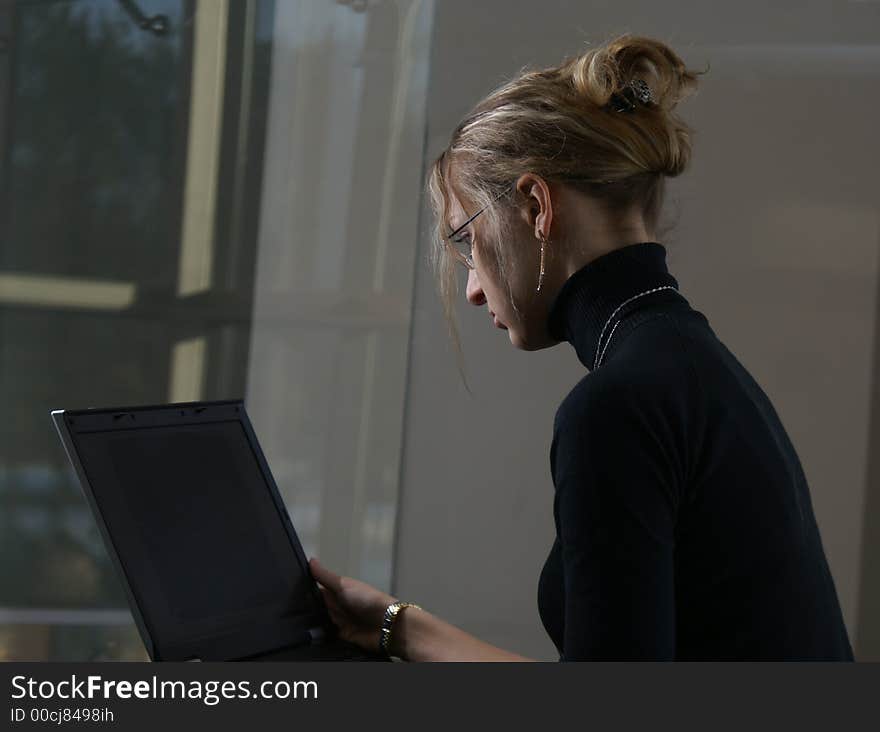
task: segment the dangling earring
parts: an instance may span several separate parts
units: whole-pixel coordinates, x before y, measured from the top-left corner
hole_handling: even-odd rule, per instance
[[[541,243],[541,252],[540,267],[538,283],[537,287],[536,292],[540,292],[541,286],[543,279],[545,271],[545,248],[546,240],[543,234],[539,232]]]

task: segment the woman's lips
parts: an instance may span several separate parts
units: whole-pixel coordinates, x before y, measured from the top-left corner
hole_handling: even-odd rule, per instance
[[[490,314],[493,318],[493,320],[495,327],[501,328],[507,330],[507,327],[502,323],[499,322],[496,315],[490,311]]]

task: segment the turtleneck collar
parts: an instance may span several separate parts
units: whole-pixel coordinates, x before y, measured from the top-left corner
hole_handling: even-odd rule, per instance
[[[667,271],[665,246],[656,242],[646,242],[628,245],[599,256],[571,275],[561,288],[549,310],[548,328],[551,335],[558,340],[571,343],[584,367],[593,369],[599,335],[612,313],[626,300],[646,290],[667,285],[678,288],[677,280]],[[677,295],[668,290],[633,301],[632,308],[657,302],[665,294]],[[631,310],[627,307],[620,310],[615,316],[615,320]],[[611,322],[603,335],[603,344],[608,340]],[[615,341],[622,334],[619,330],[615,335]]]

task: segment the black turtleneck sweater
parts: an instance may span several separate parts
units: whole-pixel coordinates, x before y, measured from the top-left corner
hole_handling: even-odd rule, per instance
[[[679,293],[677,281],[667,270],[663,244],[648,242],[626,246],[593,260],[565,281],[548,315],[551,335],[572,344],[588,372],[557,408],[550,454],[557,536],[539,579],[538,601],[542,622],[564,660],[734,660],[850,660],[854,659],[812,508],[808,486],[798,456],[767,395],[712,330],[706,318]],[[593,369],[600,331],[619,304],[644,291],[666,285],[675,287],[639,297],[620,310],[606,328],[600,345],[601,365]]]

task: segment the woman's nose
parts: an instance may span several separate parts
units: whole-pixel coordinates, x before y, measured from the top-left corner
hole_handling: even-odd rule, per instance
[[[481,288],[477,274],[475,269],[469,269],[468,274],[466,290],[466,295],[467,299],[471,304],[479,306],[486,302],[485,296]]]

